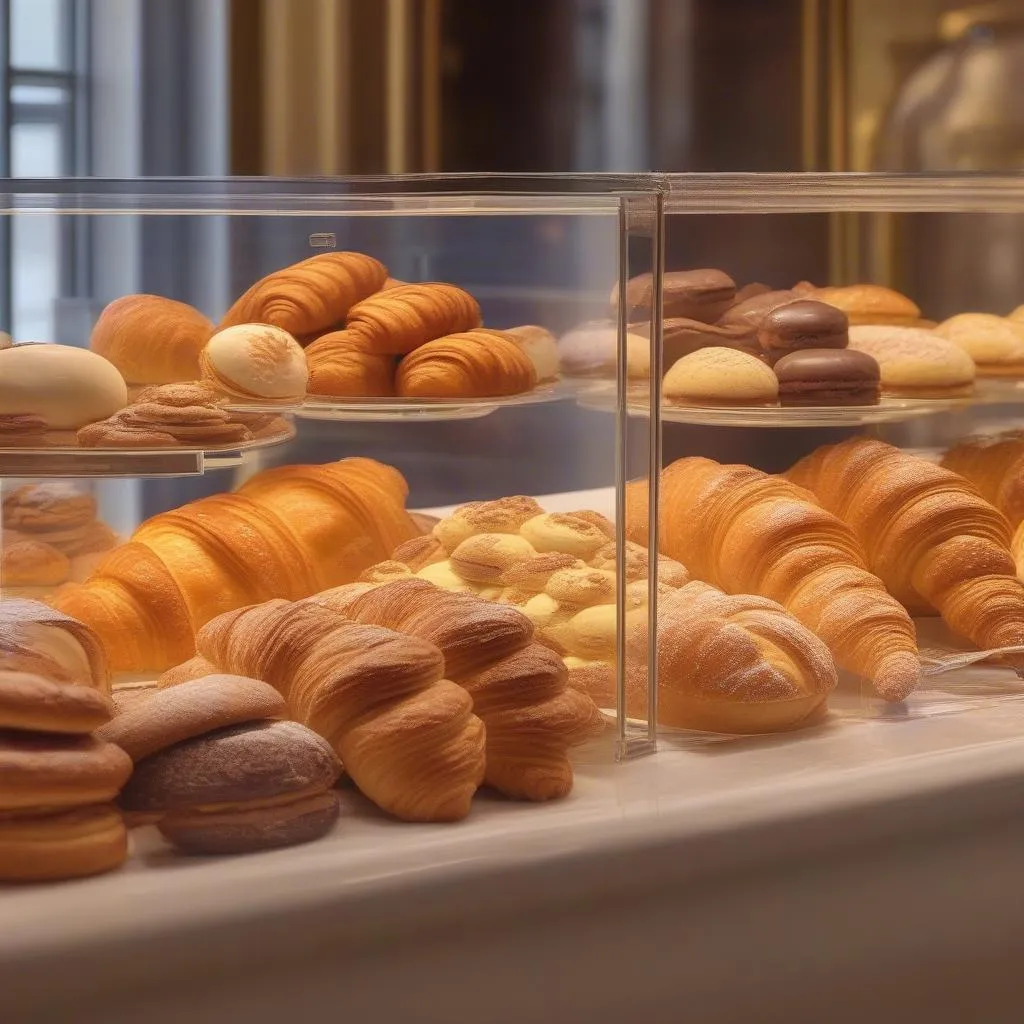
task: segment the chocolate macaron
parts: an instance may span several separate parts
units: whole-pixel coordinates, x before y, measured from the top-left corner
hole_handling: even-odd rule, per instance
[[[334,787],[342,768],[329,743],[302,725],[289,721],[261,721],[228,727],[178,743],[141,760],[119,800],[123,809],[134,816],[152,816],[166,839],[185,853],[236,854],[299,844],[320,838],[332,828],[340,812]]]
[[[779,401],[784,406],[864,406],[878,404],[880,396],[880,367],[876,360],[864,353],[848,349],[804,349],[784,356],[775,363],[774,370],[779,382]]]
[[[813,300],[796,300],[774,308],[762,320],[758,333],[759,342],[773,364],[787,354],[806,349],[845,349],[849,343],[849,323],[845,313],[829,304]]]

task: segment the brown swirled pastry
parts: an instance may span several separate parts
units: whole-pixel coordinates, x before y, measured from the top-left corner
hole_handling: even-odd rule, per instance
[[[403,355],[434,339],[478,327],[482,322],[479,305],[469,293],[453,285],[441,283],[424,283],[397,286],[371,296],[350,309],[347,318],[347,329],[363,340],[369,350],[380,354]]]
[[[265,323],[284,329],[298,339],[326,331],[343,321],[352,306],[381,288],[387,278],[387,268],[373,257],[358,252],[332,252],[317,255],[273,273],[259,280],[234,303],[221,321],[220,328],[249,323]]]
[[[393,356],[373,351],[361,337],[348,330],[341,330],[322,335],[306,349],[309,377],[307,388],[309,394],[336,397],[389,397],[394,395],[394,380],[395,360]]]
[[[480,328],[436,339],[423,345],[402,360],[396,374],[396,392],[400,397],[419,398],[459,398],[498,397],[519,394],[532,390],[537,385],[537,375],[533,364],[517,345],[498,331]]]

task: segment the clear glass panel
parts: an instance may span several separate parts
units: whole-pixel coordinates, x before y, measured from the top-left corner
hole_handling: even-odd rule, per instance
[[[11,160],[12,174],[16,177],[56,177],[62,173],[62,142],[60,126],[53,123],[17,123],[11,127]]]
[[[21,69],[59,69],[66,66],[67,58],[65,43],[67,20],[70,14],[69,7],[73,0],[11,0],[10,7],[11,33],[11,61],[14,67]]]
[[[11,89],[11,98],[13,103],[38,104],[58,104],[64,101],[66,94],[66,89],[59,86],[24,84],[14,84]]]

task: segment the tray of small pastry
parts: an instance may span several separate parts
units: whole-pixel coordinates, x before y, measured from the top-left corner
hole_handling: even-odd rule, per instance
[[[1012,374],[1024,369],[1024,320],[1019,310],[1005,318],[973,313],[957,315],[942,323],[925,320],[912,300],[884,286],[867,284],[821,289],[804,282],[782,291],[755,283],[739,289],[724,271],[704,269],[668,272],[664,280],[662,415],[666,421],[727,426],[851,426],[900,421],[968,407],[975,402],[1024,399]],[[613,321],[608,320],[586,323],[564,334],[558,344],[563,375],[576,384],[581,404],[606,411],[616,407],[615,387],[617,332]],[[643,274],[628,283],[626,354],[629,410],[636,414],[649,413],[651,280]],[[612,294],[612,312],[618,312],[617,294]]]

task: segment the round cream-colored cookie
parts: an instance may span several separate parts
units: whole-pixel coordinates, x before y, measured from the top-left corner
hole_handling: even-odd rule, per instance
[[[770,405],[778,401],[778,381],[772,369],[755,357],[734,349],[710,347],[695,351],[676,362],[664,377],[663,394],[666,403],[681,405]]]
[[[934,333],[963,348],[974,361],[979,376],[992,376],[1024,374],[1024,323],[1018,323],[1011,319],[984,313],[964,313],[949,318],[934,328]]]
[[[975,377],[975,364],[964,349],[928,330],[917,328],[883,325],[859,325],[850,327],[850,348],[871,356],[879,363],[883,393],[913,397],[944,397],[971,394]]]
[[[560,365],[557,344],[553,334],[545,328],[537,325],[526,325],[509,329],[504,332],[508,338],[514,342],[533,364],[539,383],[551,382],[558,378]]]
[[[466,593],[476,593],[476,588],[461,578],[453,569],[450,561],[446,560],[441,562],[432,563],[422,568],[415,574],[418,578],[423,579],[445,590]]]
[[[587,568],[572,568],[560,570],[552,575],[545,588],[545,592],[561,605],[581,608],[601,604],[614,603],[616,598],[616,578],[614,573],[606,570]]]
[[[595,512],[582,510],[568,513],[544,513],[527,520],[520,528],[521,535],[539,552],[561,552],[588,562],[615,534],[614,527],[609,520]]]
[[[520,495],[489,501],[470,502],[457,508],[448,516],[439,521],[433,528],[433,535],[449,554],[453,552],[465,539],[478,534],[517,534],[524,522],[542,513],[543,509],[534,498]]]
[[[847,314],[850,325],[894,325],[909,326],[917,323],[921,317],[921,310],[912,300],[891,288],[875,284],[856,284],[847,286],[814,289],[809,297],[840,309]]]
[[[452,569],[462,580],[481,585],[499,583],[503,573],[518,561],[533,558],[537,553],[533,546],[523,536],[512,534],[480,534],[466,539],[451,553],[449,561]]]
[[[299,401],[305,396],[309,373],[305,353],[297,341],[286,330],[266,324],[241,324],[220,330],[210,338],[200,356],[200,365],[203,379],[227,395],[249,400],[280,401]]]
[[[127,385],[118,370],[104,358],[86,349],[50,344],[28,344],[15,346],[0,352],[0,415],[24,414],[40,417],[50,430],[76,430],[88,424],[105,419],[124,408],[128,402]]]

